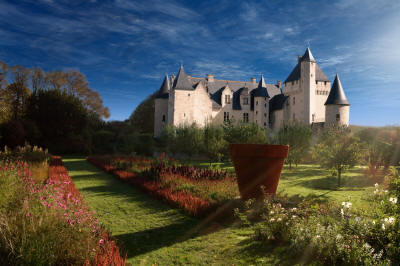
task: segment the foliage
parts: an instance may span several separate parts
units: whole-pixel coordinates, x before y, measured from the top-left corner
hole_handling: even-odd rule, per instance
[[[340,188],[341,182],[341,175],[343,171],[352,167],[356,165],[359,161],[362,156],[360,144],[358,139],[350,135],[350,130],[346,127],[342,127],[331,127],[326,130],[322,135],[318,143],[314,148],[313,157],[319,162],[321,166],[329,169],[333,169],[337,172],[338,178],[338,185]]]
[[[228,122],[223,125],[225,139],[227,143],[243,143],[260,144],[264,144],[268,143],[268,139],[266,129],[261,127],[254,123],[232,123]]]
[[[107,233],[102,229],[74,186],[59,158],[54,158],[50,166],[50,177],[45,184],[35,183],[31,177],[28,164],[21,161],[0,161],[0,190],[2,196],[0,200],[0,252],[5,264],[14,264],[40,265],[47,264],[85,264],[105,260],[119,262],[121,266],[125,262],[116,251],[115,243],[111,240],[103,238]]]
[[[211,124],[207,124],[204,129],[204,146],[205,152],[210,161],[221,161],[227,152],[228,143],[225,141],[224,136],[224,131],[222,127],[213,125]]]
[[[41,137],[39,142],[40,146],[46,147],[54,152],[87,152],[90,147],[90,138],[88,130],[88,120],[87,111],[79,99],[72,95],[57,89],[51,90],[44,90],[40,89],[33,93],[28,104],[29,112],[26,118],[35,123],[41,133]]]
[[[130,116],[129,119],[130,123],[141,133],[146,133],[153,134],[154,132],[154,121],[155,103],[154,103],[156,95],[157,95],[158,91],[149,96],[143,101],[139,104]]]
[[[11,148],[15,148],[15,147],[23,145],[25,141],[26,137],[26,133],[22,122],[17,120],[10,120],[0,125],[0,136],[2,136],[0,146],[0,148],[7,146]]]
[[[298,123],[291,124],[287,124],[282,127],[279,131],[274,142],[281,145],[290,145],[290,150],[286,161],[291,167],[293,163],[297,166],[302,160],[305,157],[311,146],[312,132],[309,126]]]

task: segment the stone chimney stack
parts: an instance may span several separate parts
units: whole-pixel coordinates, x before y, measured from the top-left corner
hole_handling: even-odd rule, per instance
[[[256,80],[257,79],[253,77],[252,76],[250,80],[252,84],[253,83],[257,83]]]
[[[210,74],[206,74],[206,78],[208,82],[214,82],[214,75]]]
[[[282,83],[279,79],[277,82],[277,85],[280,90],[282,87]]]

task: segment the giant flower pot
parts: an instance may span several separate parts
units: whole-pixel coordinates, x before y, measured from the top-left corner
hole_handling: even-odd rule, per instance
[[[251,198],[261,198],[263,195],[261,187],[264,187],[264,191],[269,194],[275,194],[276,192],[279,181],[285,158],[288,156],[289,146],[283,145],[251,144],[230,144],[230,152],[234,165],[239,189],[242,199],[247,200]]]

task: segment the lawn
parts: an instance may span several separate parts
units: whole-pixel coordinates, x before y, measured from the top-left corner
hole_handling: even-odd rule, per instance
[[[206,222],[187,216],[177,209],[173,209],[159,201],[155,200],[133,187],[107,174],[91,165],[82,157],[66,157],[63,161],[76,185],[92,209],[96,210],[99,221],[111,230],[112,234],[128,255],[128,262],[134,265],[149,265],[156,264],[160,265],[191,264],[219,264],[236,265],[262,263],[274,264],[279,263],[283,250],[278,248],[264,247],[250,240],[252,228],[239,228],[233,225],[224,226],[211,220]]]
[[[74,182],[92,208],[97,211],[97,215],[101,223],[111,230],[112,234],[128,255],[128,262],[134,265],[140,264],[145,265],[156,264],[161,265],[184,264],[240,264],[274,264],[291,263],[287,261],[284,248],[264,246],[251,240],[252,228],[239,228],[234,224],[222,225],[211,220],[201,220],[187,216],[182,212],[154,199],[135,188],[98,169],[89,163],[82,157],[65,157],[64,162]],[[365,179],[361,173],[362,168],[356,168],[345,173],[343,179],[343,188],[336,189],[336,177],[332,176],[330,172],[313,165],[302,165],[291,170],[285,168],[283,172],[278,190],[294,197],[316,197],[322,200],[330,200],[341,201],[346,200],[350,197],[355,206],[368,206],[368,202],[363,197],[371,185]],[[233,169],[231,165],[226,164],[222,167]],[[196,163],[205,167],[209,163]]]
[[[291,196],[319,198],[322,201],[332,200],[337,202],[350,201],[357,207],[367,208],[370,206],[368,202],[368,193],[372,193],[374,184],[370,179],[366,178],[363,172],[364,167],[358,166],[343,173],[342,176],[342,184],[340,188],[337,187],[337,177],[332,175],[331,171],[322,168],[317,165],[308,165],[302,164],[297,167],[293,167],[289,170],[289,166],[285,165],[281,177],[278,188],[278,192]],[[233,163],[227,162],[222,163],[211,163],[212,167],[217,167],[222,169],[226,169],[230,171],[234,171]],[[197,167],[210,167],[210,163],[203,161],[183,161],[182,164],[191,164]]]

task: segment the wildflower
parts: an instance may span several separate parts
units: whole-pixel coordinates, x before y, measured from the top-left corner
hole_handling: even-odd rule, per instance
[[[338,240],[342,239],[342,235],[341,234],[337,234],[336,237],[337,241]]]
[[[384,222],[382,225],[382,229],[385,230],[385,227],[386,229]]]
[[[374,190],[374,194],[376,194],[380,191],[377,189],[376,189]]]
[[[100,239],[99,242],[99,244],[104,244],[104,239]]]
[[[375,184],[376,189],[379,185],[378,183],[375,183]]]
[[[363,246],[364,248],[369,250],[371,247],[368,243],[365,243]]]
[[[355,218],[356,222],[358,222],[362,219],[359,217],[357,217]]]
[[[279,222],[282,220],[280,217],[276,220]]]
[[[345,245],[343,246],[347,249],[348,249],[352,248],[348,245]]]
[[[345,210],[341,209],[341,215],[344,216],[344,211]]]
[[[319,237],[320,239],[320,235],[316,235],[317,240]]]
[[[270,214],[274,214],[274,210],[273,212],[271,209]]]
[[[384,190],[384,193],[388,193],[388,190]]]
[[[342,202],[342,206],[344,206],[345,208],[349,208],[353,205],[352,204],[351,202]]]
[[[297,216],[295,215],[293,215],[292,218],[297,218]]]
[[[270,221],[271,222],[275,221],[275,218],[271,218]]]
[[[390,197],[389,201],[393,204],[396,204],[397,202],[397,198],[393,197]]]
[[[30,217],[32,215],[28,212],[26,215],[26,217]]]

